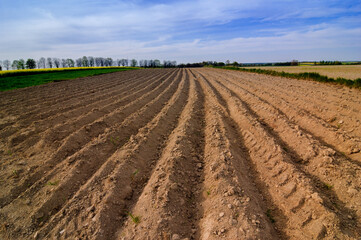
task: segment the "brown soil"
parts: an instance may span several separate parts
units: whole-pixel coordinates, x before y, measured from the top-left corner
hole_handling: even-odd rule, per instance
[[[158,69],[121,72],[55,83],[0,93],[0,239],[242,239],[361,239],[361,125],[361,96],[359,90],[307,81],[274,77],[249,73],[204,68],[200,69]]]
[[[323,66],[318,65],[314,66],[295,66],[279,67],[281,66],[273,67],[246,67],[249,68],[257,68],[261,69],[277,71],[282,72],[282,71],[292,73],[315,72],[320,74],[326,76],[333,78],[344,78],[354,80],[358,78],[361,78],[361,65],[332,65],[328,66],[328,65]]]

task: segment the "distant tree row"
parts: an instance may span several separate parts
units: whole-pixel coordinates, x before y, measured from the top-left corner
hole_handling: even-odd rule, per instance
[[[283,62],[267,63],[247,63],[241,64],[245,67],[262,66],[298,66],[299,64],[298,60],[293,60],[290,62]]]
[[[177,65],[180,67],[195,67],[212,66],[236,66],[234,67],[242,66],[242,64],[235,61],[233,63],[228,60],[225,62],[209,61],[205,61],[197,63],[190,63]]]
[[[173,67],[177,67],[177,62],[175,61],[164,60],[162,65],[161,60],[156,59],[154,60],[140,60],[139,63],[139,67],[148,68],[155,68],[162,67],[166,68]]]
[[[251,64],[245,63],[239,63],[235,61],[233,62],[232,62],[228,60],[224,62],[210,61],[205,61],[197,63],[193,63],[181,64],[177,66],[182,68],[185,67],[194,67],[213,66],[220,66],[218,67],[227,66],[239,67],[252,66],[295,66],[299,65],[298,61],[296,60],[294,60],[290,62],[268,63],[249,63]]]
[[[93,57],[89,57],[83,56],[85,57],[79,58],[74,60],[69,58],[65,59],[55,58],[49,58],[51,57],[46,58],[42,57],[37,61],[33,59],[27,59],[27,62],[23,59],[16,60],[12,61],[12,62],[8,60],[0,61],[0,65],[4,70],[8,70],[13,69],[13,70],[28,69],[32,69],[39,68],[37,69],[52,68],[58,68],[81,67],[99,67],[122,66],[137,66],[137,60],[133,59],[129,61],[128,59],[119,59],[114,61],[112,58]]]
[[[342,65],[342,62],[338,61],[319,61],[321,62],[316,63],[318,62],[314,62],[315,65]]]
[[[204,63],[188,63],[186,64],[179,64],[178,67],[181,68],[190,68],[199,67],[203,67],[205,66]]]
[[[296,59],[289,62],[261,63],[244,63],[232,62],[228,60],[224,62],[210,61],[206,61],[195,63],[184,63],[177,65],[177,61],[172,61],[166,60],[162,62],[158,59],[152,60],[140,60],[139,62],[135,59],[120,59],[114,60],[111,58],[93,57],[89,56],[89,57],[84,56],[84,57],[76,59],[45,58],[43,57],[38,60],[30,59],[26,60],[22,59],[11,61],[8,60],[0,61],[0,70],[21,69],[33,69],[37,68],[41,69],[46,68],[59,68],[82,67],[103,67],[118,66],[129,67],[127,66],[135,67],[137,66],[145,68],[156,68],[160,67],[169,68],[178,67],[182,68],[212,66],[223,66],[246,67],[271,66],[297,66],[300,64]],[[329,61],[321,61],[319,62],[313,62],[314,65],[330,65],[353,64],[361,64],[361,62],[351,62]]]
[[[82,67],[101,67],[120,66],[127,67],[129,66],[134,67],[138,66],[147,68],[166,67],[176,67],[177,65],[176,61],[163,61],[163,65],[160,60],[140,60],[139,62],[135,59],[120,59],[114,60],[111,58],[96,57],[88,56],[90,57],[83,56],[85,57],[79,58],[74,60],[69,58],[65,59],[55,58],[45,58],[43,57],[38,60],[30,59],[25,60],[21,59],[12,61],[12,62],[8,60],[0,61],[0,70],[8,70],[12,69],[15,70],[28,69],[32,69],[39,68],[37,69],[52,68],[59,68]]]

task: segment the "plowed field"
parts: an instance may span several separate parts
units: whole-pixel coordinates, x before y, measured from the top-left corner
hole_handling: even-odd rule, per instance
[[[361,235],[361,125],[361,94],[360,90],[308,81],[282,78],[250,73],[205,68],[201,69],[156,69],[121,72],[60,82],[0,93],[0,225],[0,239],[246,239],[360,239]]]
[[[358,78],[361,78],[361,65],[329,65],[322,66],[324,65],[320,65],[316,66],[289,66],[283,67],[279,66],[273,67],[247,67],[248,69],[253,68],[266,70],[270,70],[282,72],[282,71],[290,73],[295,73],[314,72],[319,73],[319,74],[333,78],[344,78],[354,80]]]

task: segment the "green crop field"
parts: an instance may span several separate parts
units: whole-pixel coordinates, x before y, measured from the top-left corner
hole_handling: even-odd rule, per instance
[[[0,71],[0,91],[4,91],[14,89],[21,88],[43,84],[56,81],[60,81],[78,78],[82,77],[91,76],[115,72],[130,70],[138,69],[139,68],[125,67],[113,67],[111,68],[74,68],[54,69],[32,70],[10,71]]]

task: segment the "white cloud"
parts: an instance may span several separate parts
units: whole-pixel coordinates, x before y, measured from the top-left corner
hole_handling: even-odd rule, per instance
[[[267,61],[286,61],[298,57],[293,54],[303,52],[308,53],[301,56],[307,60],[321,59],[325,56],[340,60],[352,60],[353,57],[357,56],[357,52],[352,56],[347,56],[348,52],[343,55],[336,51],[333,56],[329,49],[337,49],[348,48],[361,49],[361,43],[356,40],[361,39],[361,28],[348,30],[342,29],[332,26],[326,28],[306,31],[299,32],[295,31],[280,36],[264,37],[235,38],[227,40],[211,41],[205,41],[198,39],[177,43],[168,43],[162,39],[155,41],[116,41],[100,43],[72,44],[54,45],[43,51],[38,51],[33,57],[37,58],[42,56],[77,57],[85,55],[102,56],[110,56],[114,58],[123,58],[121,57],[142,59],[157,58],[162,60],[167,59],[174,59],[179,62],[211,60],[225,61],[227,58],[233,61],[248,62],[252,59],[255,61],[260,61],[259,56],[268,56]],[[319,54],[314,56],[313,52]]]
[[[66,1],[69,5],[66,12],[55,8],[58,3],[52,2],[52,7],[43,6],[31,7],[31,14],[21,19],[11,19],[0,23],[0,27],[5,34],[0,38],[0,59],[10,58],[51,56],[58,57],[77,57],[85,55],[139,58],[149,58],[176,59],[180,61],[196,61],[231,56],[235,58],[239,57],[252,58],[253,53],[298,51],[314,49],[340,49],[346,47],[353,47],[360,50],[359,38],[361,39],[358,17],[344,15],[351,10],[341,5],[330,7],[327,1],[315,1],[307,0],[300,2],[288,0],[256,0],[252,1],[238,0],[221,1],[217,0],[175,1],[165,4],[146,4],[142,1],[117,1],[81,0],[76,2]],[[222,37],[223,33],[227,31],[227,24],[235,20],[251,24],[251,21],[276,23],[277,21],[295,19],[307,19],[317,17],[336,16],[342,13],[332,23],[322,22],[296,27],[292,25],[260,28],[254,31],[253,35],[243,31],[232,33],[232,38]],[[198,34],[208,27],[217,28],[217,37],[205,34]],[[360,11],[360,5],[352,9],[353,14]]]

